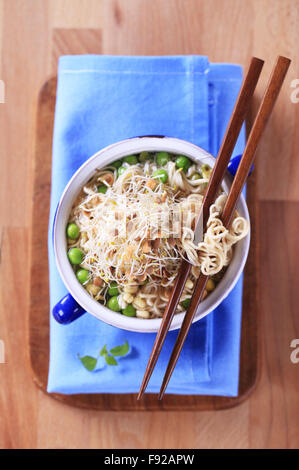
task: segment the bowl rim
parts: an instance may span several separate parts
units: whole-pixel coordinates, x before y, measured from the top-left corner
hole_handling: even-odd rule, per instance
[[[150,333],[158,331],[162,319],[145,319],[134,317],[128,317],[117,312],[112,311],[92,298],[78,281],[75,275],[67,256],[67,248],[65,230],[67,218],[75,197],[97,168],[101,168],[118,159],[129,154],[139,153],[141,151],[167,151],[171,153],[183,154],[196,161],[208,163],[212,166],[215,162],[215,157],[196,145],[181,139],[170,137],[146,136],[122,140],[106,147],[95,153],[80,166],[68,182],[59,200],[53,225],[53,242],[56,264],[60,275],[67,289],[74,298],[86,311],[104,322],[116,327],[130,331]],[[195,322],[206,316],[218,306],[231,291],[237,282],[242,272],[247,259],[250,242],[250,220],[247,205],[242,194],[237,205],[237,210],[249,221],[249,234],[237,244],[237,248],[240,252],[240,262],[234,270],[234,275],[231,279],[230,268],[235,258],[236,252],[225,274],[215,289],[200,305],[194,317]],[[174,315],[170,330],[178,329],[181,325],[185,312]],[[232,177],[227,173],[222,183],[226,192],[231,184]],[[100,165],[94,163],[101,159]],[[219,287],[221,287],[221,293],[219,296]]]

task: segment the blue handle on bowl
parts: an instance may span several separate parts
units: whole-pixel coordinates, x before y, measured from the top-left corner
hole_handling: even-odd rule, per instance
[[[55,320],[61,324],[69,324],[78,318],[82,316],[86,312],[76,301],[70,294],[68,294],[60,300],[53,308],[52,313]]]
[[[241,159],[242,158],[242,154],[240,155],[238,155],[231,159],[229,164],[228,166],[228,170],[234,177],[236,173]],[[254,168],[254,166],[253,164],[250,170],[249,174],[251,174]]]

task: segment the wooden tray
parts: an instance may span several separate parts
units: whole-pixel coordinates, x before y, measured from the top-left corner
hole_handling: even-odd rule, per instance
[[[36,113],[32,174],[33,193],[32,198],[32,218],[30,236],[30,267],[29,288],[30,292],[28,322],[29,334],[29,358],[34,381],[46,394],[49,358],[49,308],[47,235],[50,197],[51,173],[52,135],[56,94],[56,76],[46,81],[39,92]],[[253,390],[257,382],[259,369],[260,320],[258,283],[259,277],[258,250],[258,206],[257,202],[255,178],[252,174],[248,183],[248,204],[251,217],[252,229],[251,247],[245,271],[241,352],[239,394],[236,398],[201,396],[166,395],[162,402],[158,400],[156,395],[146,394],[142,400],[138,402],[135,394],[88,394],[72,395],[50,394],[50,396],[70,405],[101,410],[217,410],[236,406],[246,399]]]

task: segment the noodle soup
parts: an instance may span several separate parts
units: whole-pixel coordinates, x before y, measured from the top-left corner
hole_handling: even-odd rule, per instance
[[[199,272],[210,276],[204,295],[205,298],[216,288],[233,256],[233,245],[246,236],[249,230],[249,223],[235,212],[229,231],[223,226],[220,217],[227,196],[221,191],[211,208],[207,228],[202,241],[197,246],[194,242],[195,221],[211,174],[211,168],[207,165],[198,165],[184,155],[171,154],[165,151],[157,152],[144,151],[138,154],[129,155],[97,171],[81,190],[73,205],[66,228],[68,256],[78,280],[94,300],[123,315],[147,319],[162,317],[182,258],[187,259],[192,265],[190,276],[187,281],[176,314],[188,308]]]

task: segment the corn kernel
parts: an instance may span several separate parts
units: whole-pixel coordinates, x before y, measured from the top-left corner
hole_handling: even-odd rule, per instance
[[[144,310],[136,310],[136,315],[139,319],[140,318],[148,319],[150,316],[149,312]]]
[[[138,286],[130,285],[128,285],[124,287],[124,292],[130,293],[132,294],[137,292],[138,290]]]
[[[194,283],[189,279],[186,281],[185,288],[188,289],[192,289],[194,287]]]
[[[92,296],[96,296],[99,293],[100,289],[100,287],[95,285],[91,283],[88,283],[85,287],[89,294],[94,295]]]
[[[125,292],[123,295],[123,299],[129,304],[131,304],[134,300],[134,296],[132,294]]]
[[[146,303],[142,298],[137,296],[134,300],[134,301],[133,305],[136,306],[134,307],[141,310],[145,308],[146,307]]]
[[[206,290],[209,292],[213,291],[215,288],[215,284],[213,280],[212,279],[208,279],[206,286]]]

